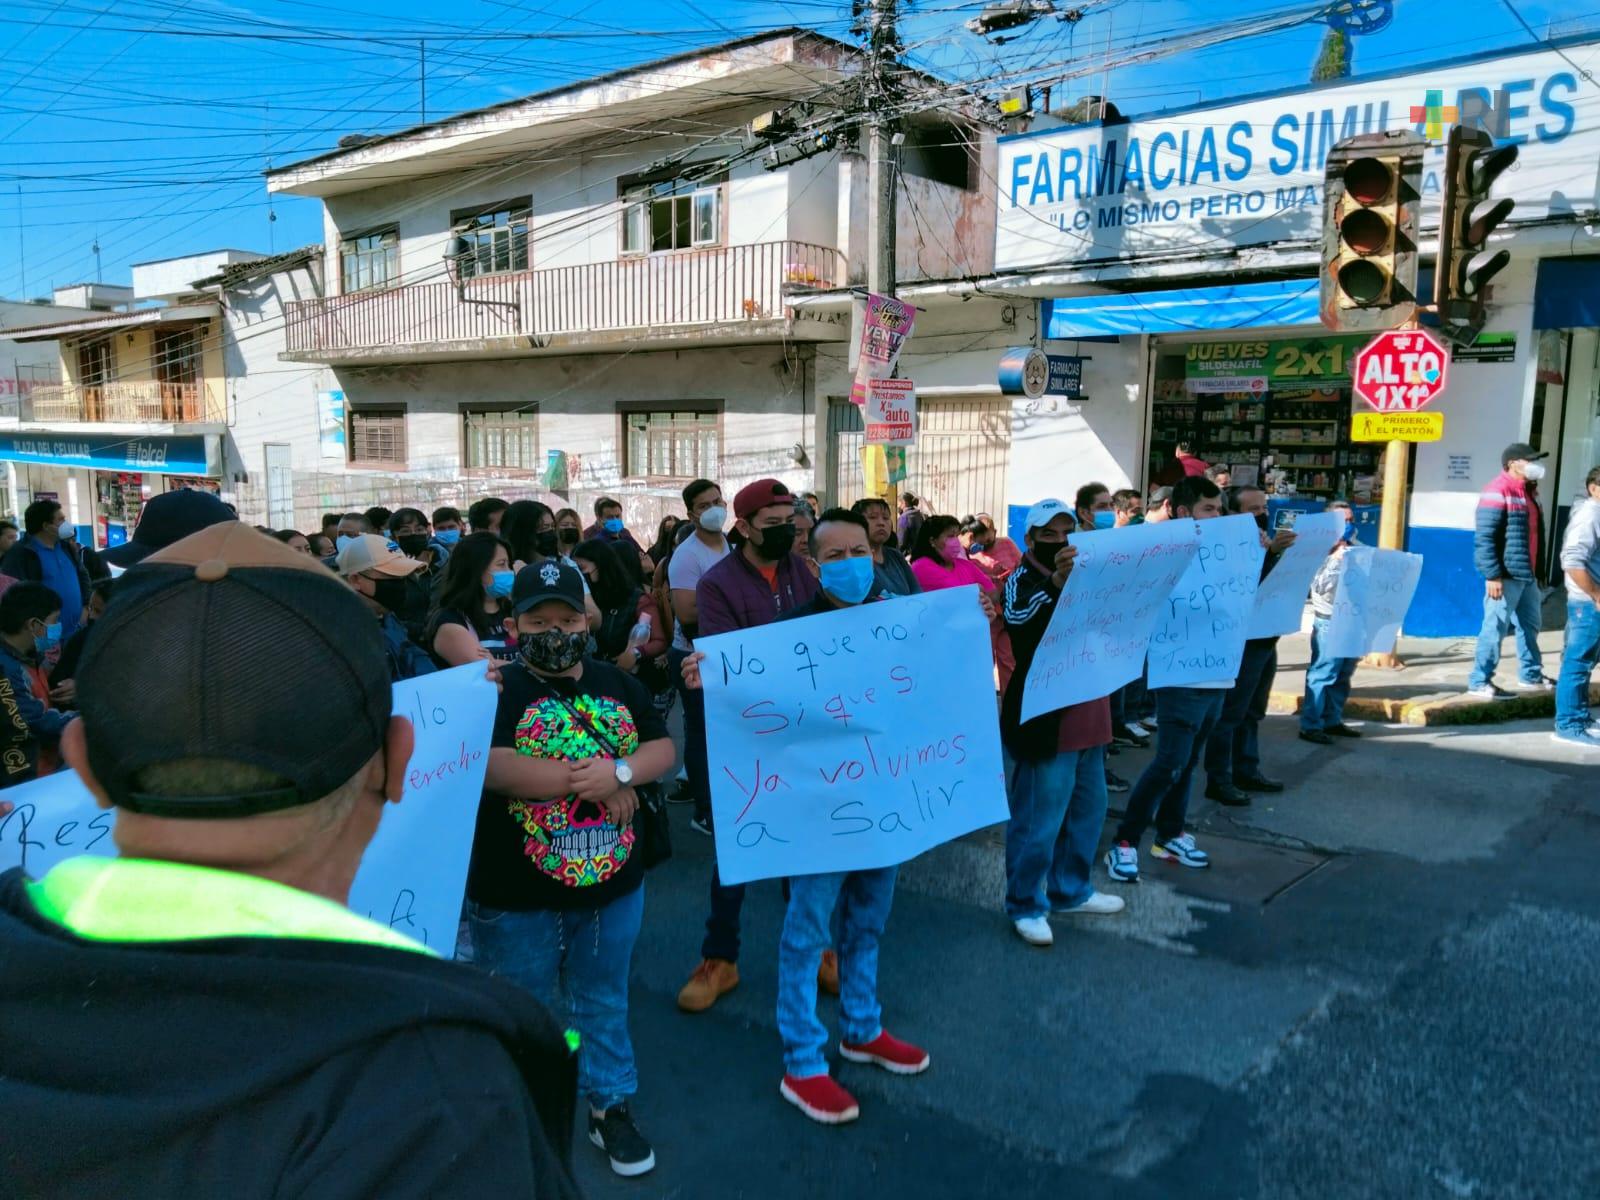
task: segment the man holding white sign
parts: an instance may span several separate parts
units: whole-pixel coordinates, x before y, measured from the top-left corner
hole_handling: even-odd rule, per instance
[[[560,1027],[521,990],[440,960],[420,943],[350,911],[344,903],[386,804],[400,800],[414,739],[412,721],[393,710],[388,661],[379,631],[355,594],[315,560],[233,521],[181,539],[128,571],[87,645],[77,675],[82,716],[63,733],[62,754],[104,808],[115,807],[118,857],[71,857],[34,882],[19,868],[0,876],[0,1027],[25,1034],[7,1039],[0,1089],[0,1152],[13,1190],[34,1197],[127,1195],[368,1196],[460,1193],[508,1186],[519,1195],[576,1196],[566,1163],[575,1070]],[[458,1119],[464,1095],[496,1135]]]

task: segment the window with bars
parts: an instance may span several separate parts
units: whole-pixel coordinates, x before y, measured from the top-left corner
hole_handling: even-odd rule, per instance
[[[620,188],[624,204],[622,248],[625,255],[717,245],[722,241],[721,181],[664,179],[623,181]]]
[[[460,257],[461,278],[469,278],[530,269],[530,249],[531,201],[523,200],[502,202],[479,209],[452,212],[452,233],[467,240],[469,250]]]
[[[405,409],[352,409],[349,414],[348,444],[349,463],[361,465],[405,465],[407,461]]]
[[[391,227],[360,234],[340,242],[341,290],[344,294],[397,286],[400,282],[399,259],[399,241],[397,228]]]
[[[623,474],[628,477],[684,479],[719,478],[719,418],[715,408],[624,411],[623,418],[625,432]]]
[[[464,410],[465,466],[469,469],[495,469],[520,472],[542,471],[543,464],[539,458],[537,410],[532,408]]]

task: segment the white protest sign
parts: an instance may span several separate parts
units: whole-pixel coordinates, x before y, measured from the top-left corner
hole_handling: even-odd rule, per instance
[[[1423,558],[1419,554],[1355,545],[1346,551],[1324,648],[1327,654],[1341,658],[1358,658],[1370,653],[1385,653],[1392,651],[1419,581]]]
[[[1342,510],[1299,515],[1294,525],[1295,542],[1285,550],[1272,570],[1260,583],[1248,631],[1250,639],[1277,636],[1299,632],[1311,583],[1320,567],[1343,534],[1347,516]]]
[[[412,720],[416,746],[407,767],[401,804],[387,807],[353,882],[349,902],[350,909],[406,934],[450,958],[455,944],[497,696],[481,664],[472,664],[394,684],[394,712]],[[16,809],[0,821],[0,871],[21,865],[31,877],[40,877],[59,861],[78,854],[115,855],[113,812],[101,809],[73,771],[64,771],[0,793]]]
[[[1167,599],[1194,558],[1199,542],[1198,521],[1173,520],[1077,534],[1068,539],[1078,552],[1026,677],[1020,715],[1023,720],[1106,695],[1140,675],[1153,631],[1165,612]]]
[[[720,877],[727,884],[780,876],[877,868],[897,864],[956,837],[1009,818],[987,627],[974,586],[862,605],[698,640],[705,697],[709,765]]]
[[[1195,556],[1167,600],[1165,610],[1152,637],[1148,654],[1150,687],[1182,686],[1233,681],[1238,673],[1265,554],[1254,518],[1244,513],[1197,521],[1199,541]]]

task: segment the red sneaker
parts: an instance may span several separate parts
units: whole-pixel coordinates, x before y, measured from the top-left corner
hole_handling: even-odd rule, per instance
[[[930,1066],[930,1057],[924,1050],[894,1037],[884,1030],[873,1041],[863,1044],[852,1044],[841,1041],[840,1052],[843,1057],[851,1062],[876,1064],[893,1073],[907,1075],[920,1073]]]
[[[780,1094],[812,1119],[820,1123],[835,1125],[856,1120],[859,1116],[859,1108],[853,1096],[828,1074],[805,1077],[784,1076],[780,1088]]]

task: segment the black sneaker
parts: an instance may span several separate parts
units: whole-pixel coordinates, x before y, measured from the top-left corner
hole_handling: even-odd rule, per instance
[[[691,817],[690,826],[696,832],[708,837],[714,837],[714,827],[710,816],[704,817],[698,816]]]
[[[628,1105],[624,1102],[614,1106],[598,1117],[591,1112],[588,1122],[588,1135],[591,1142],[606,1152],[612,1169],[618,1176],[633,1177],[648,1173],[656,1166],[653,1149],[634,1124]]]
[[[1106,785],[1108,793],[1127,793],[1132,785],[1125,779],[1108,769],[1106,769]]]

